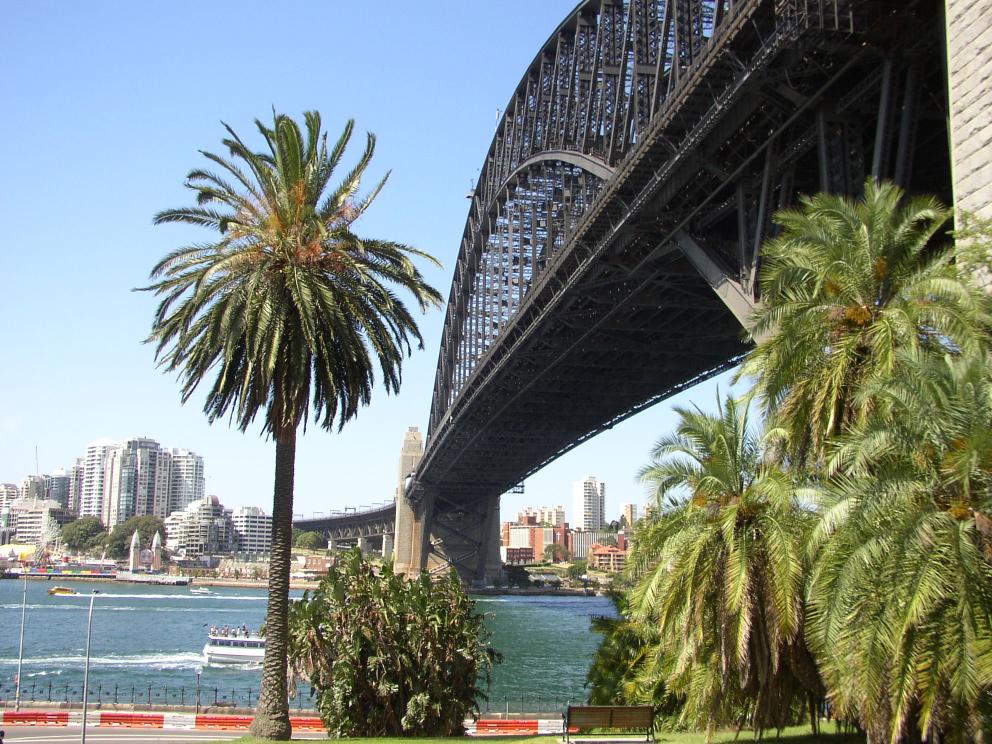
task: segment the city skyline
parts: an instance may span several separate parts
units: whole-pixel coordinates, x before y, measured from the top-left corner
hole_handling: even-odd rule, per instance
[[[432,6],[412,16],[386,13],[371,29],[360,9],[307,4],[305,14],[333,26],[334,44],[293,50],[301,69],[352,68],[359,74],[339,75],[332,93],[305,80],[288,81],[263,59],[243,57],[238,78],[223,86],[174,86],[173,81],[202,75],[194,55],[176,54],[175,38],[224,53],[255,26],[271,23],[274,39],[291,36],[257,4],[232,17],[219,8],[201,7],[175,18],[138,6],[116,11],[76,7],[14,6],[0,33],[0,90],[12,107],[0,130],[21,145],[11,153],[0,202],[11,248],[0,252],[0,270],[9,281],[0,301],[9,359],[0,372],[5,405],[0,406],[0,473],[16,482],[35,471],[35,446],[41,473],[71,467],[80,444],[102,433],[120,442],[131,432],[153,429],[160,441],[181,442],[210,462],[205,489],[231,505],[271,508],[273,446],[254,425],[244,435],[221,420],[210,426],[201,411],[201,393],[182,407],[176,379],[156,369],[151,348],[141,343],[149,331],[155,303],[150,295],[130,291],[144,284],[151,266],[166,252],[205,235],[195,229],[151,226],[155,211],[186,203],[182,178],[199,163],[198,149],[219,149],[223,119],[257,146],[251,119],[267,116],[273,105],[291,115],[318,108],[332,133],[354,116],[358,131],[371,130],[379,136],[371,179],[392,169],[390,180],[359,228],[361,232],[399,240],[436,254],[445,268],[421,267],[446,297],[468,206],[465,197],[491,139],[497,117],[534,53],[573,7],[573,0],[550,0],[540,5],[514,0],[514,8],[469,6],[456,15]],[[311,428],[299,440],[295,512],[308,514],[389,500],[395,491],[395,469],[404,432],[412,425],[426,431],[443,314],[435,311],[419,319],[426,345],[405,363],[402,393],[389,397],[377,386],[370,405],[339,434]],[[606,512],[614,514],[622,503],[646,501],[635,472],[647,462],[651,446],[674,422],[669,401],[645,412],[574,450],[526,481],[526,492],[503,497],[502,515],[513,515],[525,502],[570,503],[570,484],[591,471],[610,484]],[[672,401],[712,408],[715,381],[682,394]],[[456,24],[445,47],[423,43],[436,29]],[[499,65],[452,64],[452,60],[499,57]],[[458,92],[425,102],[435,87]],[[532,22],[521,29],[514,20],[525,10]],[[50,204],[60,204],[59,219],[51,218]],[[229,31],[220,40],[210,29],[219,27]]]

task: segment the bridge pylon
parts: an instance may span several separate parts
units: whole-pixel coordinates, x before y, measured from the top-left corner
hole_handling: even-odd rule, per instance
[[[423,436],[416,427],[410,427],[404,435],[398,467],[398,480],[396,492],[396,510],[393,548],[394,562],[394,572],[401,575],[419,575],[421,560],[413,561],[412,549],[415,527],[418,517],[415,504],[407,498],[408,482],[422,459],[424,450]]]

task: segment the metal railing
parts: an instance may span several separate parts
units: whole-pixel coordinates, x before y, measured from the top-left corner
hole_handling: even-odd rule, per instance
[[[334,509],[329,512],[319,511],[313,511],[309,517],[304,513],[293,513],[293,522],[302,521],[309,521],[322,520],[353,516],[382,510],[394,507],[395,502],[395,498],[387,500],[358,506],[347,506],[342,509]]]
[[[480,701],[479,706],[482,714],[502,714],[508,717],[512,714],[535,713],[554,714],[549,717],[556,717],[562,713],[569,704],[584,704],[586,700],[585,695],[577,696],[554,696],[540,697],[505,695],[491,695],[488,700]]]
[[[206,710],[216,708],[253,708],[258,699],[258,689],[250,687],[166,686],[97,683],[89,686],[88,703],[93,706],[114,705],[140,707],[175,707]],[[565,696],[538,697],[506,695],[492,695],[488,700],[480,701],[480,711],[484,714],[499,714],[542,713],[558,715],[571,703],[584,702],[584,695],[581,699]],[[21,703],[49,703],[63,705],[82,704],[82,684],[30,681],[21,687]],[[296,696],[289,701],[291,710],[313,710],[314,706],[307,685],[301,685]],[[3,683],[0,687],[0,709],[13,707],[15,692],[13,684]]]
[[[96,683],[89,686],[88,701],[90,705],[102,705],[188,707],[194,709],[221,708],[253,708],[258,699],[258,689],[249,687],[165,686]],[[21,686],[21,703],[53,703],[62,705],[81,703],[83,696],[82,684],[30,681]],[[307,691],[301,688],[300,693],[290,700],[290,708],[294,710],[313,710],[313,703]],[[0,684],[0,708],[13,706],[15,697],[14,684]]]

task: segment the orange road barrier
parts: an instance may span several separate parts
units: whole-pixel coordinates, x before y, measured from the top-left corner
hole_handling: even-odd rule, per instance
[[[325,732],[326,730],[323,723],[319,717],[291,717],[290,721],[293,731],[308,732]]]
[[[99,727],[112,727],[116,726],[136,728],[163,728],[164,724],[164,714],[118,713],[113,712],[99,711]]]
[[[23,725],[32,726],[36,725],[47,726],[68,726],[69,712],[22,711],[18,712],[8,711],[0,712],[0,721],[9,725]]]
[[[525,720],[513,719],[480,719],[475,724],[475,735],[538,735],[538,721],[534,719]]]
[[[231,715],[170,713],[90,711],[90,726],[109,727],[191,729],[226,731],[247,731],[252,721],[252,715]],[[466,733],[472,736],[513,736],[547,734],[555,734],[561,732],[561,722],[556,720],[530,719],[481,719],[477,721],[465,721]],[[17,712],[0,710],[0,723],[27,726],[65,726],[80,723],[81,711],[25,711]],[[294,731],[323,733],[325,729],[320,717],[306,716],[289,718]]]
[[[222,715],[205,715],[196,715],[195,729],[202,729],[225,730],[247,730],[251,724],[252,716]]]

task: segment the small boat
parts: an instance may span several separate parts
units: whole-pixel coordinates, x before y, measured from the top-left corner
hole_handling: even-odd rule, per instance
[[[260,664],[264,658],[265,644],[265,638],[236,628],[220,628],[212,627],[208,635],[208,640],[203,649],[203,654],[207,664]]]
[[[78,593],[75,589],[68,587],[59,586],[55,586],[47,590],[49,595],[77,595]]]
[[[192,588],[189,590],[191,594],[199,596],[211,596],[217,594],[209,588],[202,587],[204,588]]]

